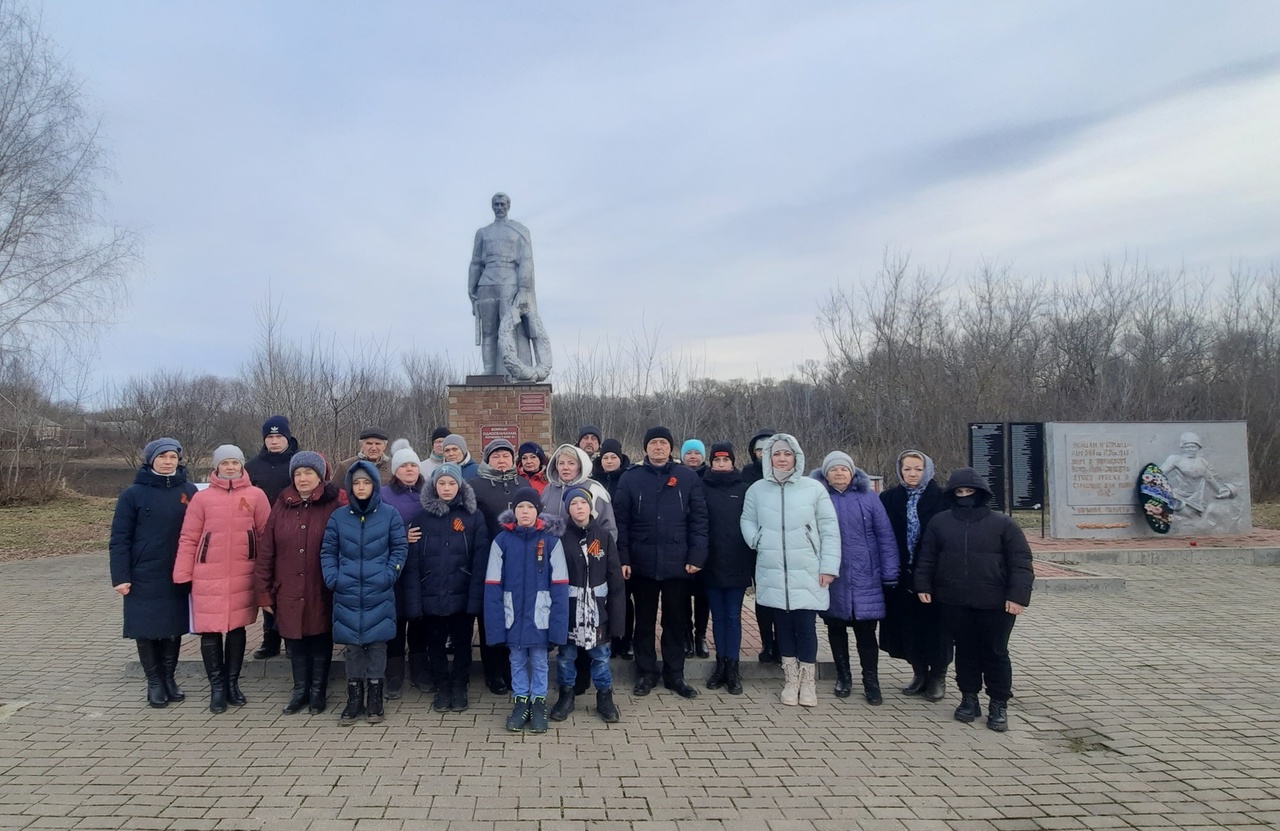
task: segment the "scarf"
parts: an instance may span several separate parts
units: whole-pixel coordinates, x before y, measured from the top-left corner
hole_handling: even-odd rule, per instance
[[[585,535],[580,541],[581,555],[587,563],[585,570],[588,577],[577,598],[575,617],[570,633],[570,641],[582,649],[592,649],[602,640],[600,613],[595,594],[591,589],[589,576],[590,572],[590,554],[587,549],[588,541]]]
[[[918,513],[918,501],[929,483],[922,479],[921,483],[914,488],[908,488],[908,500],[906,509],[907,527],[907,552],[908,566],[913,565],[914,557],[921,532],[921,525]]]

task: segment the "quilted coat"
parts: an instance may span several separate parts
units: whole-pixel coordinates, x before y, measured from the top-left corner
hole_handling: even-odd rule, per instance
[[[320,552],[327,522],[333,512],[346,504],[345,494],[332,483],[327,483],[306,501],[292,485],[285,488],[277,498],[266,526],[260,537],[256,569],[256,584],[259,606],[273,606],[281,636],[293,640],[329,632],[332,627],[332,594],[324,582],[320,560]]]
[[[270,504],[264,492],[251,484],[249,476],[242,473],[237,479],[222,479],[211,471],[209,486],[195,494],[186,511],[173,573],[174,583],[191,583],[192,631],[199,633],[225,633],[254,623],[258,612],[255,573],[258,536],[270,517]]]
[[[440,498],[433,483],[425,483],[420,498],[420,510],[408,524],[423,531],[419,541],[410,545],[401,585],[406,616],[411,619],[427,616],[448,616],[462,613],[479,614],[481,610],[484,579],[490,548],[490,539],[484,517],[478,510],[475,493],[471,485],[463,481],[453,499],[447,502]]]
[[[540,514],[533,527],[523,527],[516,524],[513,512],[507,511],[499,518],[503,529],[491,545],[484,586],[484,629],[489,645],[505,644],[513,648],[541,647],[567,643],[569,586],[566,559],[560,537],[566,524],[563,518],[547,513]]]
[[[348,472],[344,484],[349,495],[353,473],[362,469],[374,480],[374,490],[363,509],[353,495],[349,497],[349,504],[331,514],[326,526],[321,549],[321,560],[324,582],[333,592],[333,638],[336,643],[358,645],[389,641],[394,637],[396,628],[396,605],[394,586],[404,566],[408,547],[405,527],[399,513],[381,500],[377,468],[367,460],[356,460]]]
[[[897,583],[899,575],[899,560],[897,542],[885,508],[872,487],[870,477],[862,469],[854,469],[852,483],[842,493],[832,487],[820,471],[815,471],[811,476],[826,487],[839,523],[842,557],[839,576],[829,585],[830,605],[825,616],[842,620],[879,620],[885,617],[884,583]]]
[[[839,575],[841,559],[841,537],[836,513],[824,485],[803,475],[804,457],[797,440],[788,434],[778,433],[766,442],[763,460],[763,478],[751,485],[746,494],[741,522],[743,537],[756,551],[756,602],[761,605],[785,610],[802,609],[826,610],[830,604],[829,590],[819,584],[819,574]],[[779,443],[787,444],[795,455],[795,468],[780,482],[774,479],[771,461],[772,450]]]

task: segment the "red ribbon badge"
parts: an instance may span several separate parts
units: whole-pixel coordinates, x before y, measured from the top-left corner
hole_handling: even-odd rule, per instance
[[[667,487],[672,487],[676,486],[677,482],[677,477],[671,476],[667,481]]]

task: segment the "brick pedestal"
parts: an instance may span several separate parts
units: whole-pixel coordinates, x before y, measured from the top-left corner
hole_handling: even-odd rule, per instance
[[[513,384],[488,376],[470,376],[466,384],[448,386],[449,420],[450,429],[466,439],[474,461],[481,462],[484,445],[496,438],[505,438],[518,448],[521,442],[534,440],[550,452],[552,437],[551,402],[552,389],[550,384]]]

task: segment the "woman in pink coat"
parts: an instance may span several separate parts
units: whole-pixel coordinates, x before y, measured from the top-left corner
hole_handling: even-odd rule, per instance
[[[244,452],[232,445],[223,445],[214,450],[209,486],[193,497],[184,518],[173,576],[174,583],[191,583],[191,629],[201,635],[201,651],[210,686],[210,712],[223,713],[229,702],[238,706],[247,703],[238,685],[246,644],[245,627],[257,618],[254,576],[257,534],[262,531],[270,515],[270,503],[262,490],[253,486],[243,470]]]

